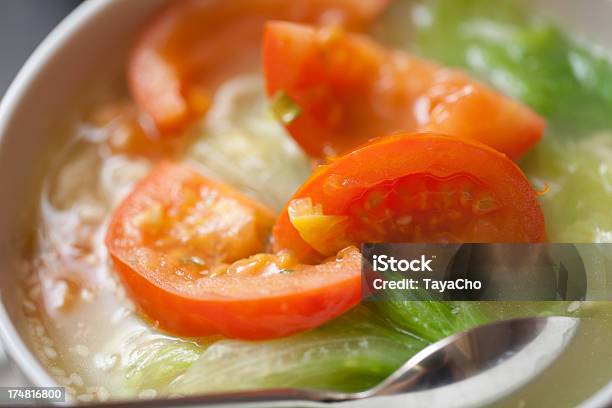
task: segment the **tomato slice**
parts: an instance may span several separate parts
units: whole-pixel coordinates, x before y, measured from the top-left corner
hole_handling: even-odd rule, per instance
[[[355,247],[338,252],[336,258],[315,266],[298,264],[296,259],[284,253],[252,255],[265,250],[273,218],[268,210],[232,189],[209,180],[183,165],[164,163],[157,166],[148,177],[139,184],[114,213],[107,233],[106,244],[116,269],[133,298],[147,316],[158,322],[160,327],[177,334],[191,336],[222,334],[233,338],[262,339],[282,336],[317,326],[342,313],[359,302],[361,295],[360,267],[361,255]]]
[[[141,123],[142,114],[132,101],[112,101],[97,106],[88,113],[87,118],[89,125],[99,128],[106,137],[104,142],[113,153],[131,156],[146,157],[154,161],[167,157],[183,149],[186,141],[179,138],[166,138],[162,140],[150,137],[148,130]]]
[[[298,191],[282,212],[273,230],[275,250],[287,249],[303,262],[315,262],[342,247],[369,242],[540,242],[546,240],[544,219],[536,194],[519,168],[503,154],[478,142],[434,134],[402,134],[382,138],[364,146],[320,168]]]
[[[210,105],[215,89],[223,79],[242,71],[246,65],[250,67],[259,60],[261,37],[265,23],[269,19],[277,19],[326,24],[340,24],[354,29],[371,20],[386,7],[389,0],[181,0],[172,2],[158,14],[144,30],[131,55],[128,70],[130,89],[137,103],[153,120],[161,134],[172,134],[182,130],[196,119],[202,116]]]
[[[464,137],[480,141],[506,154],[513,159],[518,159],[540,139],[545,125],[543,119],[526,107],[471,79],[460,71],[441,67],[433,63],[421,60],[403,52],[386,49],[364,36],[345,33],[337,29],[323,28],[318,29],[304,25],[282,22],[272,22],[267,25],[264,37],[264,66],[268,92],[271,97],[283,91],[299,108],[301,114],[287,125],[289,132],[309,155],[319,158],[341,154],[372,138],[399,131],[428,131]]]

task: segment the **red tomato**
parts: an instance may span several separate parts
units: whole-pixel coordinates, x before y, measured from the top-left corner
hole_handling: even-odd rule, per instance
[[[471,79],[458,70],[443,68],[433,63],[421,60],[403,52],[386,49],[366,37],[328,28],[317,29],[303,25],[281,22],[268,23],[264,38],[264,66],[268,93],[272,96],[282,91],[298,106],[301,114],[286,126],[290,133],[308,154],[317,158],[341,154],[374,137],[399,131],[428,131],[464,137],[480,141],[517,160],[541,138],[545,124],[543,119],[526,107]]]
[[[357,249],[349,248],[339,253],[336,258],[315,266],[301,265],[292,257],[284,253],[251,255],[265,250],[273,219],[268,210],[237,192],[211,181],[181,165],[163,163],[135,188],[114,213],[107,233],[106,244],[117,271],[135,301],[146,314],[164,329],[180,335],[194,336],[217,334],[246,339],[262,339],[282,336],[317,326],[349,309],[361,300],[360,269],[361,256]]]
[[[94,107],[87,117],[89,124],[98,128],[107,135],[104,141],[113,153],[143,157],[147,157],[153,160],[159,160],[183,149],[187,140],[179,138],[166,138],[162,140],[150,137],[148,131],[141,125],[141,118],[142,114],[132,101],[114,101]]]
[[[128,74],[131,92],[139,106],[150,115],[161,134],[170,134],[181,130],[205,113],[211,102],[215,89],[223,79],[244,70],[244,66],[251,67],[259,60],[261,37],[266,20],[277,19],[326,24],[340,24],[350,27],[357,27],[372,19],[386,7],[387,0],[176,0],[161,11],[144,30],[134,49],[129,61]]]
[[[431,134],[402,134],[379,139],[348,154],[319,169],[298,191],[282,212],[273,230],[275,250],[288,249],[303,262],[316,262],[341,247],[369,242],[540,242],[546,240],[544,219],[536,194],[519,168],[504,155],[480,143],[463,139]]]

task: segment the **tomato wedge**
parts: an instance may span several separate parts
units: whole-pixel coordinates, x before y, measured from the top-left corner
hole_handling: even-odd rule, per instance
[[[382,138],[364,146],[320,168],[298,191],[282,212],[273,230],[275,250],[286,249],[303,262],[315,262],[342,247],[369,242],[540,242],[546,240],[544,219],[536,194],[519,168],[506,156],[491,148],[478,142],[434,134],[402,134]]]
[[[162,135],[179,132],[206,112],[211,102],[215,89],[223,79],[243,70],[244,66],[252,66],[259,58],[262,31],[267,20],[276,19],[326,24],[341,24],[350,28],[356,28],[371,20],[385,8],[389,0],[175,0],[160,12],[145,29],[137,42],[129,60],[128,75],[131,92],[138,105],[151,117]]]
[[[357,248],[348,248],[339,252],[335,258],[316,266],[300,265],[295,258],[285,253],[251,255],[265,250],[273,219],[269,211],[236,191],[211,181],[185,166],[162,162],[144,179],[116,210],[109,225],[106,244],[116,269],[132,297],[146,315],[159,323],[161,328],[180,335],[193,336],[220,334],[233,338],[262,339],[282,336],[314,327],[344,312],[359,302],[361,297],[361,256]]]
[[[282,22],[272,22],[267,25],[264,37],[264,66],[268,92],[272,97],[282,91],[299,107],[301,114],[287,125],[289,132],[309,155],[319,158],[341,154],[375,137],[399,131],[427,131],[464,137],[480,141],[506,154],[513,159],[518,159],[541,138],[545,124],[543,119],[528,108],[473,80],[460,71],[441,67],[433,63],[421,60],[403,52],[386,49],[364,36],[345,33],[337,29],[323,28],[318,29],[304,25]]]

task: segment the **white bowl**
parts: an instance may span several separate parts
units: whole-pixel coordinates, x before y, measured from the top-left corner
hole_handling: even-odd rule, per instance
[[[122,75],[126,51],[142,24],[165,0],[130,1],[120,0],[89,0],[75,10],[41,44],[22,69],[5,96],[0,107],[0,249],[0,336],[13,360],[33,385],[42,386],[56,385],[43,366],[30,350],[19,297],[18,280],[23,249],[27,244],[35,216],[40,183],[44,176],[50,149],[62,139],[61,133],[72,114],[110,79]],[[612,4],[605,0],[591,0],[588,8],[574,0],[541,0],[537,2],[544,11],[572,28],[604,46],[612,49]],[[479,405],[491,402],[518,387],[522,383],[516,382],[507,387],[484,387],[485,383],[476,383],[476,388],[419,393],[400,399],[386,400],[384,406],[428,405]],[[587,401],[584,406],[605,406],[612,403],[612,384]],[[358,406],[380,406],[380,401],[361,402]]]
[[[30,350],[23,321],[17,280],[21,269],[20,260],[36,215],[35,203],[50,155],[48,150],[64,138],[60,136],[79,104],[84,104],[99,87],[92,82],[104,84],[106,78],[122,75],[125,55],[139,27],[165,0],[130,1],[112,0],[91,0],[83,3],[59,24],[32,54],[9,88],[0,105],[0,187],[1,191],[0,208],[0,335],[9,354],[33,385],[52,386],[54,382]]]

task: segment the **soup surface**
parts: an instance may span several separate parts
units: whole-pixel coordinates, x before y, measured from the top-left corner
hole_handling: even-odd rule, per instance
[[[490,320],[527,315],[567,314],[601,319],[604,328],[593,336],[612,335],[612,305],[606,302],[504,303],[368,302],[313,330],[278,339],[254,342],[211,336],[200,338],[175,337],[139,315],[114,271],[104,241],[112,212],[161,158],[187,163],[212,179],[229,184],[278,212],[312,172],[312,162],[277,119],[279,106],[270,104],[259,65],[251,65],[221,83],[205,118],[176,139],[141,146],[136,106],[126,91],[119,91],[82,113],[62,151],[53,162],[41,193],[34,253],[27,258],[29,272],[24,281],[24,309],[35,349],[55,379],[81,402],[119,398],[150,398],[227,390],[290,386],[353,391],[373,386],[423,347],[452,333]],[[405,49],[445,65],[461,67],[474,76],[533,108],[547,119],[548,126],[543,140],[518,163],[541,193],[540,197],[550,242],[612,242],[612,116],[612,65],[601,49],[577,41],[543,18],[512,2],[490,2],[486,0],[440,0],[417,2],[398,0],[370,27],[370,34],[385,45]],[[589,392],[608,381],[612,373],[604,367],[594,367],[592,378],[576,387]],[[602,273],[599,265],[588,265],[591,277]],[[600,360],[612,359],[603,341]],[[108,84],[112,89],[125,89],[125,84]]]

